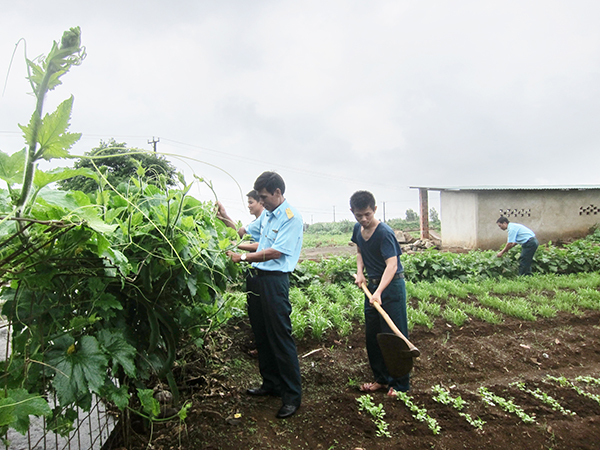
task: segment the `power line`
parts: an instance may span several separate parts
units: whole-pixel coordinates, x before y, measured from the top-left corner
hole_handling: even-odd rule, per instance
[[[221,151],[195,144],[191,144],[163,137],[163,142],[171,143],[174,147],[181,146],[202,150],[206,152],[210,152],[227,157],[229,159],[234,159],[258,166],[269,166],[322,179],[332,180],[333,179],[350,183],[356,183],[356,179],[333,175],[329,173],[325,173],[309,170],[301,169],[283,164],[260,160],[255,157],[248,157],[232,153]],[[382,187],[388,189],[396,189],[399,187],[375,181],[371,179],[369,182],[370,185]],[[123,139],[139,139],[144,137],[137,135],[111,135],[112,138]],[[82,138],[105,138],[107,135],[92,134],[84,133]],[[155,152],[157,152],[156,144],[161,141],[159,137],[155,139],[153,135],[152,141],[148,140],[148,144],[152,144]],[[18,132],[0,131],[0,133],[13,134],[21,134]],[[186,160],[186,156],[180,155],[176,155],[181,158]],[[411,203],[407,201],[403,203]]]
[[[250,163],[263,166],[267,165],[285,169],[289,171],[312,176],[320,178],[331,179],[355,183],[357,179],[351,178],[347,178],[319,172],[301,169],[294,167],[288,166],[270,161],[263,161],[255,158],[246,157],[205,147],[198,145],[185,143],[166,138],[162,139],[167,142],[212,152],[218,154],[231,158],[235,158]],[[391,186],[387,184],[379,183],[369,179],[370,184],[396,190],[397,186]]]

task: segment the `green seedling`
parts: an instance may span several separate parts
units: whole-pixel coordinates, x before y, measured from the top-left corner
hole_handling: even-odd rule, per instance
[[[462,410],[468,403],[460,397],[452,397],[448,391],[440,385],[436,385],[431,388],[434,393],[433,400],[437,402],[451,407],[457,410],[459,415],[465,419],[470,425],[477,429],[482,430],[485,421],[479,418],[474,419],[467,413],[462,412]]]
[[[358,388],[360,384],[360,383],[357,379],[349,378],[348,381],[347,386],[351,388]]]
[[[600,396],[596,394],[590,393],[585,391],[570,381],[563,376],[559,377],[555,377],[550,375],[546,375],[548,380],[556,382],[556,383],[563,387],[569,387],[580,395],[588,398],[600,404]]]
[[[525,423],[529,424],[531,423],[535,423],[535,416],[526,414],[521,407],[517,405],[510,399],[508,400],[491,392],[485,387],[481,386],[478,391],[482,398],[485,403],[491,406],[497,406],[509,413],[514,414],[518,417]]]
[[[376,433],[378,437],[391,437],[391,434],[387,431],[388,425],[383,419],[385,412],[381,403],[377,407],[373,402],[371,395],[364,395],[356,399],[359,405],[359,409],[367,412],[371,415],[374,422],[378,429]]]
[[[600,379],[589,376],[579,376],[575,378],[575,381],[582,382],[587,384],[591,384],[600,385]]]
[[[410,411],[413,417],[417,420],[421,422],[426,423],[428,427],[434,435],[440,434],[441,428],[436,420],[430,416],[425,408],[421,408],[413,402],[411,397],[404,392],[396,392],[396,398],[404,403]]]
[[[577,414],[576,413],[565,408],[555,399],[549,395],[545,392],[538,388],[533,390],[526,388],[525,383],[520,382],[510,384],[517,387],[518,389],[531,395],[545,404],[551,407],[555,411],[560,412],[565,415],[573,416]]]

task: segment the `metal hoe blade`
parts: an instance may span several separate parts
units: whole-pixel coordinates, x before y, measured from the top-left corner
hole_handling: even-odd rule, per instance
[[[378,333],[377,338],[384,360],[386,366],[390,375],[395,378],[401,377],[409,373],[413,366],[413,355],[408,346],[401,338],[394,334],[388,333]]]

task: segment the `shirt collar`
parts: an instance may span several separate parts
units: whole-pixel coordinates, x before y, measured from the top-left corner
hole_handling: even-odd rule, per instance
[[[277,218],[279,218],[283,212],[288,206],[287,205],[287,200],[284,199],[284,200],[276,209],[271,212],[272,211],[265,210],[266,212],[266,217],[269,218],[274,215]]]

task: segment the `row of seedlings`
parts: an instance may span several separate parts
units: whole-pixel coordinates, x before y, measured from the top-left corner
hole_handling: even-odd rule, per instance
[[[457,411],[458,415],[463,418],[476,430],[482,431],[486,422],[479,417],[473,418],[469,413],[465,412],[465,407],[469,404],[459,395],[452,395],[450,390],[438,384],[431,387],[432,398],[435,402],[445,405]],[[508,414],[517,416],[524,424],[537,424],[535,415],[526,413],[522,407],[514,402],[513,398],[506,398],[494,393],[482,385],[476,392],[486,406],[500,408]],[[402,402],[408,409],[414,419],[427,425],[430,431],[435,435],[440,434],[442,430],[437,420],[429,414],[426,408],[417,404],[412,396],[404,392],[396,392],[396,399]],[[567,409],[556,399],[540,388],[530,389],[525,382],[515,382],[508,385],[527,394],[553,410],[566,416],[575,416],[576,412]],[[374,405],[371,395],[363,395],[357,399],[360,410],[368,412],[377,427],[377,437],[392,437],[388,430],[389,424],[384,421],[385,412],[382,404]],[[600,379],[589,376],[578,376],[573,382],[563,377],[555,377],[547,374],[546,380],[562,387],[572,388],[577,394],[590,399],[600,404],[600,395],[594,394],[585,390],[576,384],[577,383],[600,386]]]

